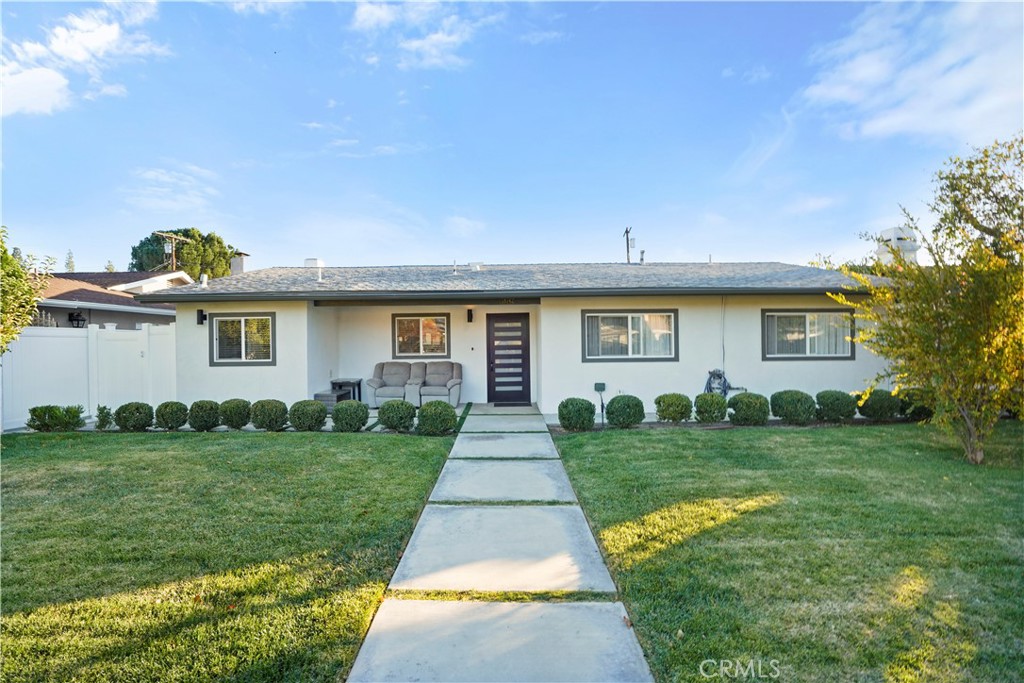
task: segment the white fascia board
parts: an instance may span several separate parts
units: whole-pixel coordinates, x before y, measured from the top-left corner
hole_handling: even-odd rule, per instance
[[[98,303],[69,301],[58,299],[43,299],[39,301],[39,306],[58,308],[75,309],[85,309],[103,311],[130,313],[136,313],[146,315],[150,315],[167,316],[171,317],[177,315],[175,310],[156,309],[145,307],[137,307]]]
[[[113,291],[132,291],[139,290],[139,294],[147,285],[163,283],[168,286],[171,280],[182,280],[182,284],[194,284],[193,279],[184,271],[175,271],[168,273],[164,273],[146,278],[141,280],[111,286],[106,289]]]

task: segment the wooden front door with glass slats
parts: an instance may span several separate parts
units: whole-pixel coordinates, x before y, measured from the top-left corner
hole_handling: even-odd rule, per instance
[[[529,313],[521,314],[487,314],[488,371],[488,402],[496,404],[513,405],[531,405],[530,371]]]

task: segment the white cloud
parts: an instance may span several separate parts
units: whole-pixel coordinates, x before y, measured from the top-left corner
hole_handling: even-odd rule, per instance
[[[123,97],[127,96],[127,88],[122,84],[99,84],[99,86],[84,94],[83,98],[87,100],[94,100],[104,96],[108,96]]]
[[[221,194],[212,183],[220,179],[215,172],[190,163],[167,161],[171,168],[164,167],[138,168],[133,173],[137,183],[125,192],[126,202],[139,209],[155,212],[171,213],[203,211],[208,208],[211,200]]]
[[[730,66],[723,69],[721,73],[721,78],[730,79],[739,75],[742,80],[748,84],[755,84],[770,79],[773,74],[766,66],[759,64],[740,72],[735,68]]]
[[[358,31],[375,31],[387,28],[396,22],[400,17],[400,6],[388,3],[358,2],[351,23],[351,28]]]
[[[520,36],[518,40],[533,45],[537,45],[554,42],[558,42],[566,38],[565,34],[559,31],[534,31]]]
[[[59,72],[49,68],[41,67],[18,70],[15,65],[4,64],[1,70],[3,85],[1,98],[3,116],[20,113],[31,114],[50,114],[69,106],[71,97],[68,80]]]
[[[444,228],[448,233],[456,237],[467,238],[474,236],[481,233],[487,228],[484,222],[458,215],[454,215],[445,219]]]
[[[240,14],[257,14],[261,15],[278,14],[283,14],[288,12],[301,3],[293,2],[289,0],[243,0],[230,3],[230,6],[233,11]]]
[[[453,15],[446,18],[437,30],[421,38],[403,40],[398,44],[403,53],[399,63],[400,68],[409,68],[430,69],[434,68],[447,69],[459,68],[467,64],[467,60],[455,53],[460,47],[471,39],[475,30],[475,26]]]
[[[473,39],[480,28],[502,19],[502,14],[479,15],[479,11],[471,9],[479,18],[466,19],[454,11],[455,5],[434,2],[384,3],[358,2],[348,28],[365,35],[370,49],[361,59],[370,66],[377,66],[382,60],[380,43],[398,50],[397,65],[403,69],[458,69],[468,64],[468,59],[458,54],[458,50]]]
[[[74,90],[71,78],[87,77],[83,98],[92,99],[102,96],[126,96],[127,90],[123,84],[108,85],[103,82],[104,72],[122,61],[170,54],[169,49],[152,41],[145,33],[128,29],[155,17],[155,3],[129,4],[116,3],[67,15],[46,31],[44,40],[5,41],[2,60],[4,80],[4,116],[19,113],[52,113],[71,105]]]
[[[747,84],[755,84],[770,79],[772,75],[770,71],[763,65],[757,65],[744,72],[743,79]]]
[[[836,130],[849,137],[881,138],[898,135],[935,137],[973,144],[988,144],[995,138],[1010,135],[1020,128],[1024,97],[1020,84],[1024,80],[1020,36],[1022,12],[1020,4],[976,3],[929,4],[925,6],[884,3],[870,6],[857,18],[849,35],[817,50],[812,59],[821,66],[813,83],[802,92],[803,99],[835,119]]]

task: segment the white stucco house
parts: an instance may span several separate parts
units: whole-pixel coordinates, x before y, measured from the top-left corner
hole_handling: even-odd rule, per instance
[[[813,394],[824,389],[859,390],[884,367],[884,360],[850,342],[854,318],[826,295],[851,283],[839,273],[810,267],[769,262],[741,263],[556,264],[435,266],[269,268],[140,295],[140,302],[176,304],[177,393],[180,401],[277,398],[287,403],[312,397],[339,377],[367,380],[379,361],[448,359],[463,364],[462,402],[534,402],[544,413],[554,413],[560,400],[574,395],[596,400],[595,383],[605,383],[605,400],[619,393],[635,394],[652,410],[655,396],[674,391],[692,396],[702,391],[711,369],[722,367],[731,383],[765,395],[790,387]]]

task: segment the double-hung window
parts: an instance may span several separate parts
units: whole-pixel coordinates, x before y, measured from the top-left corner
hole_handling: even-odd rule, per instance
[[[678,337],[677,314],[674,310],[616,311],[583,311],[583,358],[584,362],[605,361],[659,361],[678,360]]]
[[[421,315],[405,314],[392,315],[393,351],[393,358],[422,357],[450,358],[449,339],[450,315],[446,313]]]
[[[275,315],[271,313],[246,313],[242,314],[217,313],[209,315],[210,327],[210,365],[272,365],[276,364],[275,349]]]
[[[854,346],[851,340],[854,333],[854,322],[851,312],[842,310],[762,310],[763,360],[854,360]]]

